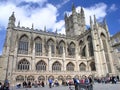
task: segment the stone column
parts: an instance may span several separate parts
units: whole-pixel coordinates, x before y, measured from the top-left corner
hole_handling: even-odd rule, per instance
[[[65,54],[65,48],[63,46],[63,71],[66,71],[65,60],[66,55]]]

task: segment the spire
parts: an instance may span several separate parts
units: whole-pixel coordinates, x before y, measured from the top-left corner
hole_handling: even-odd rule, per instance
[[[90,17],[90,26],[92,30],[93,28],[93,22],[91,16]]]
[[[94,24],[96,24],[96,16],[94,14]]]
[[[13,14],[9,17],[9,21],[8,26],[9,28],[13,28],[15,25],[15,19],[14,12],[11,13]]]
[[[46,26],[44,26],[44,30],[46,33]]]
[[[9,20],[11,20],[15,21],[14,11],[13,13],[12,11],[12,14],[9,18]]]
[[[56,34],[57,32],[57,27],[55,32]]]
[[[81,15],[84,15],[84,11],[82,7],[81,8]]]
[[[66,21],[67,17],[67,13],[65,13],[65,16],[64,18]]]
[[[72,10],[75,10],[75,7],[73,2],[72,5]]]
[[[107,25],[106,20],[106,18],[104,18],[103,21],[104,25]]]
[[[18,27],[20,27],[20,22],[19,20],[17,28]]]
[[[73,14],[76,13],[76,9],[73,3],[72,6],[72,12]]]
[[[103,19],[104,27],[108,32],[108,26],[107,25],[106,18]]]
[[[34,29],[34,24],[32,22],[32,29]]]
[[[93,22],[91,18],[91,15],[90,17],[90,24],[93,24]]]

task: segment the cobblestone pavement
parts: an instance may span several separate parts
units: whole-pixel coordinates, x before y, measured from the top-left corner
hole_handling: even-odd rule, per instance
[[[14,87],[10,87],[12,88],[10,90],[75,90],[74,86],[70,87],[72,88],[70,89],[69,86],[62,86],[49,88],[48,86],[44,86],[46,87],[32,88],[22,88],[18,89]],[[120,83],[116,84],[99,84],[97,83],[93,85],[93,90],[120,90]]]

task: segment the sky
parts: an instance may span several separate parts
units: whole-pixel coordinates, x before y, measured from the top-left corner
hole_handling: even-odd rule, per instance
[[[85,17],[86,25],[90,26],[89,25],[89,17],[91,16],[93,20],[93,15],[96,15],[96,17],[98,21],[102,21],[104,17],[106,19],[111,37],[112,36],[118,32],[120,32],[120,9],[119,0],[0,0],[0,39],[0,56],[2,53],[2,51],[6,35],[6,29],[8,24],[8,20],[12,13],[13,12],[15,13],[16,23],[16,27],[19,21],[20,23],[21,28],[22,26],[31,28],[33,23],[34,29],[44,30],[44,27],[46,27],[47,31],[50,31],[55,32],[57,28],[57,31],[58,33],[65,34],[65,27],[64,16],[66,12],[68,16],[69,14],[70,16],[73,3],[76,8],[76,11],[79,12],[81,7],[83,7],[85,13]]]

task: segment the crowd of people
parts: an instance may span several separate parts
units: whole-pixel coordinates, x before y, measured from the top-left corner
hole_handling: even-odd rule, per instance
[[[74,80],[67,80],[69,81],[64,80],[63,79],[61,84],[66,86],[70,85],[68,86],[72,85],[76,85],[80,83],[81,84],[87,84],[102,83],[106,83],[104,84],[110,83],[115,84],[120,81],[119,76],[111,76],[110,78],[110,76],[98,78],[99,77],[88,77],[86,76],[80,79],[74,78],[72,79]],[[23,87],[24,88],[28,88],[35,87],[33,88],[41,87],[45,87],[45,85],[44,81],[36,81],[32,82],[28,81],[29,82],[24,81],[24,82],[17,84],[16,87],[19,88]],[[59,80],[54,80],[50,78],[49,80],[48,78],[49,87],[51,88],[55,86],[59,86],[60,85],[58,81]],[[9,85],[8,81],[5,81],[3,85],[0,81],[0,90],[9,90]]]

